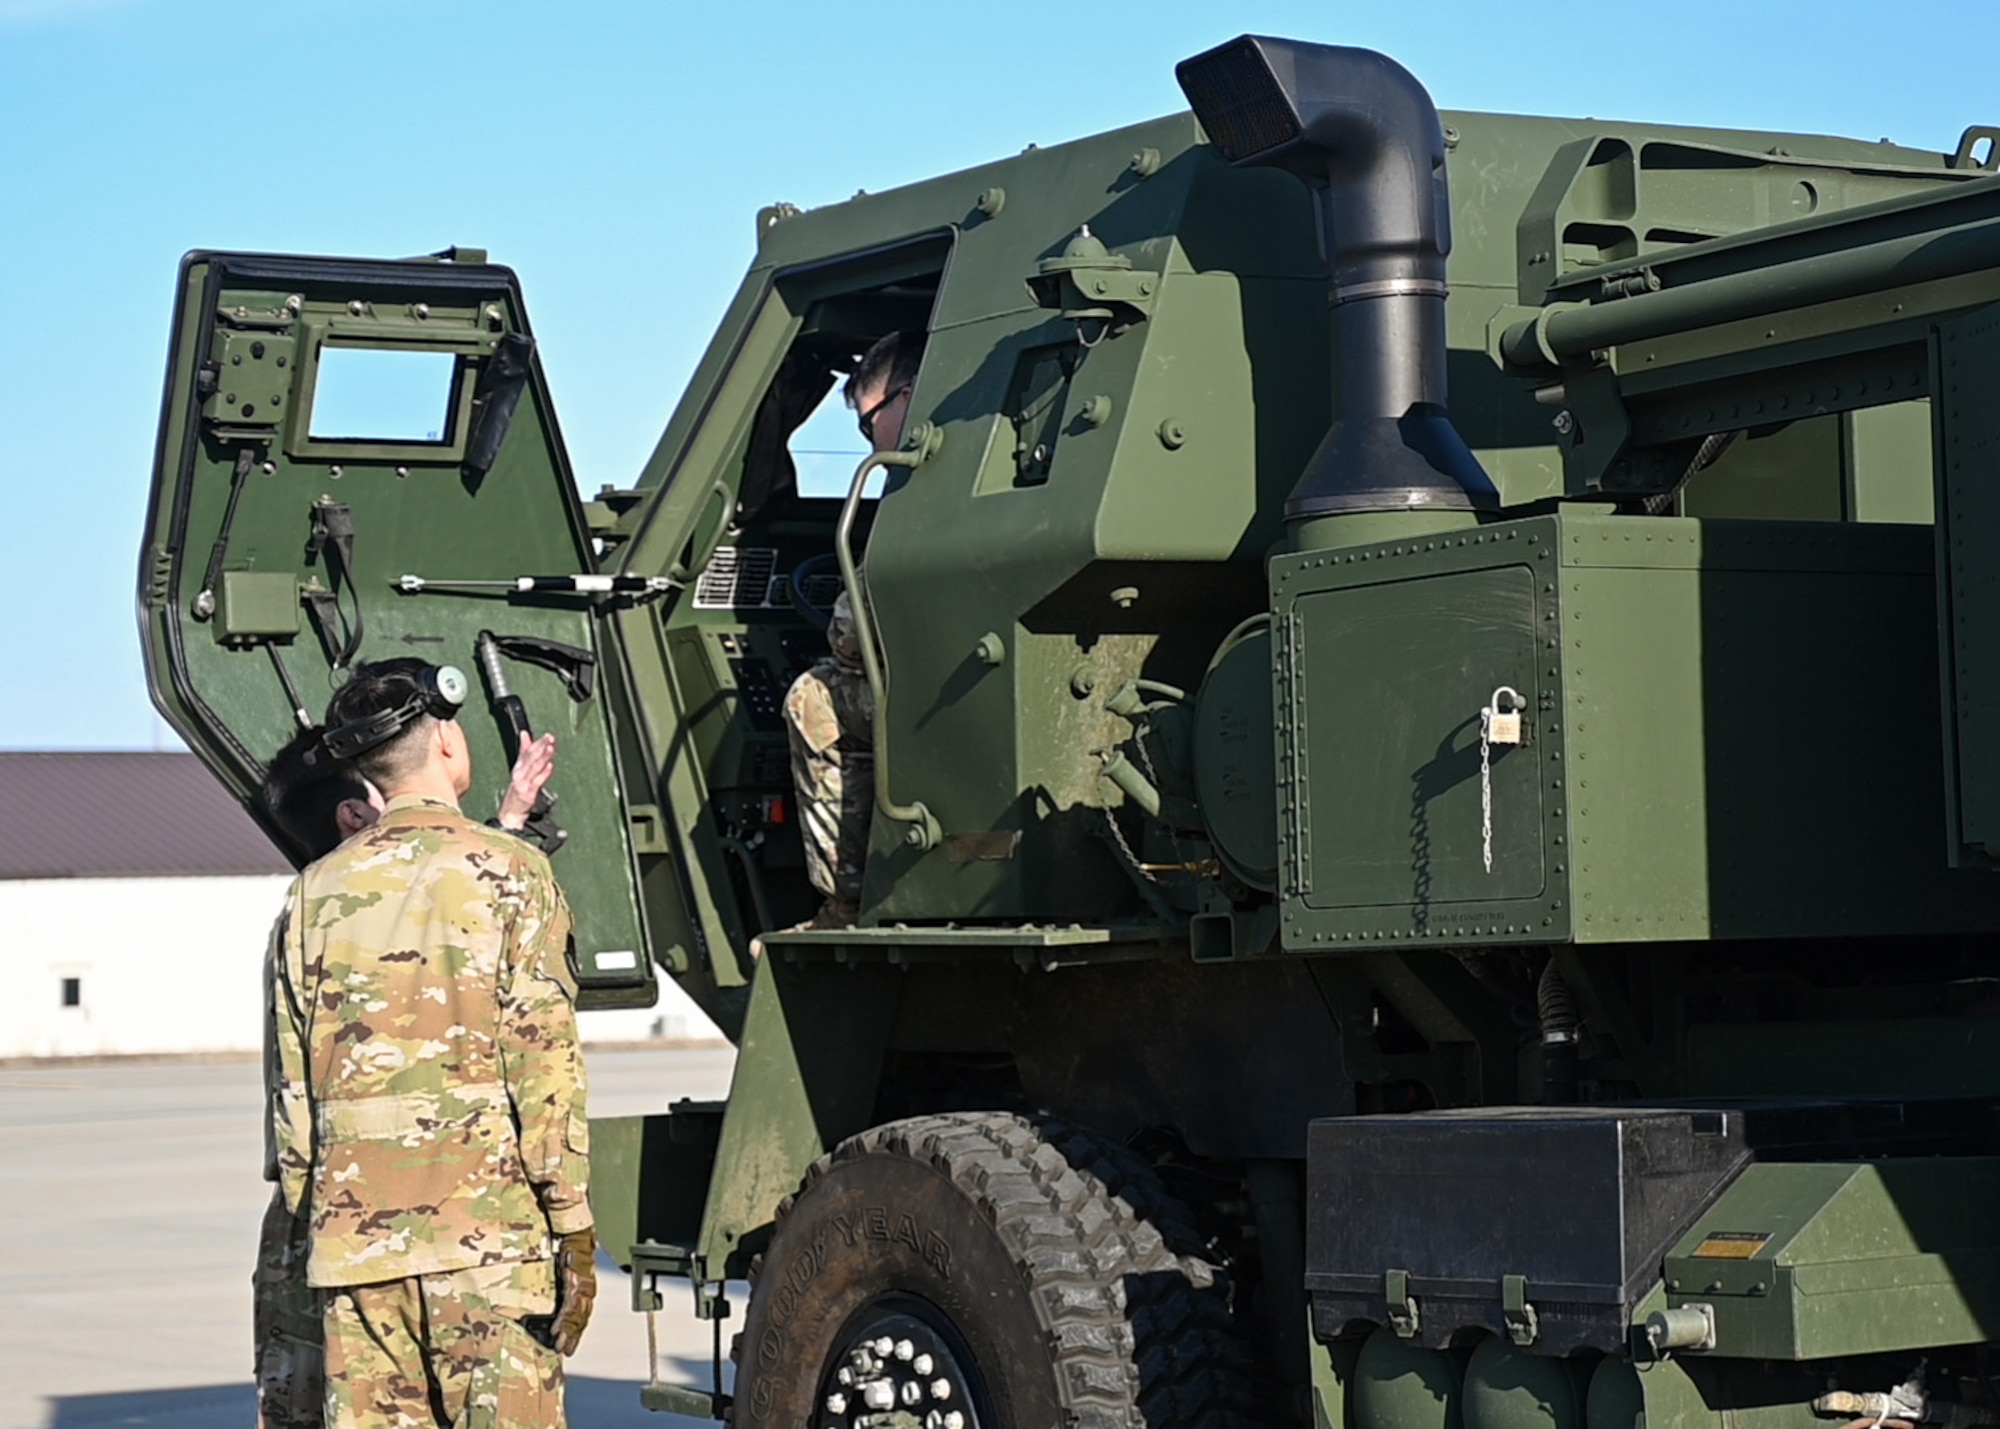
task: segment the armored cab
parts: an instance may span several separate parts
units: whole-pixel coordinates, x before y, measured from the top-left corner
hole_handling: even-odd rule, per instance
[[[740,1047],[730,1099],[596,1127],[594,1205],[647,1310],[676,1276],[720,1322],[728,1279],[754,1275],[733,1389],[648,1384],[649,1405],[763,1425],[1307,1424],[1478,1429],[2000,1422],[1986,1357],[2000,1333],[2000,1245],[1981,1210],[2000,1171],[2000,1041],[1992,1017],[1999,909],[1991,466],[2000,196],[1989,129],[1942,154],[1834,138],[1446,112],[1395,62],[1365,51],[1245,36],[1180,66],[1192,111],[816,211],[759,214],[757,258],[643,472],[578,500],[514,274],[464,249],[401,263],[198,252],[183,262],[138,606],[156,702],[244,802],[356,660],[412,653],[477,669],[492,715],[467,715],[477,761],[497,770],[520,711],[562,739],[555,865],[576,907],[583,1004],[645,1004],[662,973],[689,989]],[[873,695],[873,818],[859,926],[812,929],[782,703],[845,591]],[[892,331],[924,335],[903,442],[814,487],[800,435],[869,345]]]

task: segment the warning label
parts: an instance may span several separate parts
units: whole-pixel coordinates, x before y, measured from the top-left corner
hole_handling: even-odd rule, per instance
[[[1772,1233],[1747,1232],[1711,1232],[1691,1254],[1695,1258],[1742,1260],[1753,1259],[1772,1239]]]

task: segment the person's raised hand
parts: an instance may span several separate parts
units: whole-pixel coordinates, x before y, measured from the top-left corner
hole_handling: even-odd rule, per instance
[[[520,736],[519,748],[509,781],[499,809],[498,821],[503,828],[517,832],[524,828],[540,793],[554,772],[555,738],[551,732],[533,739],[524,731]]]

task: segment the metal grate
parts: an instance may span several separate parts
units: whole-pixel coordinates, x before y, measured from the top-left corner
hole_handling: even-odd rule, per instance
[[[768,609],[784,603],[773,598],[774,589],[783,584],[775,578],[778,552],[775,548],[740,548],[725,545],[717,547],[697,583],[694,601],[695,609]]]
[[[1297,116],[1259,46],[1248,38],[1178,65],[1176,74],[1191,106],[1215,148],[1232,164],[1295,140],[1301,132]]]

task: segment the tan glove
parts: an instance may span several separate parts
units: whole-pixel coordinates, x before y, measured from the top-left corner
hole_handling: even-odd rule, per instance
[[[558,1297],[557,1308],[551,1329],[553,1348],[566,1357],[574,1353],[590,1320],[597,1291],[597,1277],[594,1262],[596,1247],[594,1230],[587,1228],[562,1237],[558,1243],[555,1259]]]

